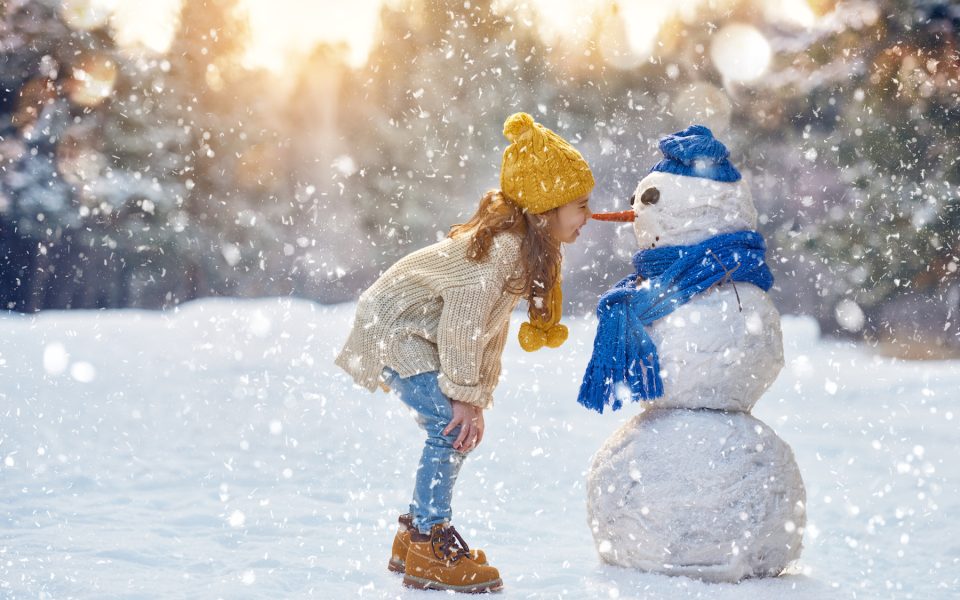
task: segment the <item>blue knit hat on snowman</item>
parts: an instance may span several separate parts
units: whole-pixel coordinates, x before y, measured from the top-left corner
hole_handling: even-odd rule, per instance
[[[659,143],[659,148],[665,157],[650,170],[674,174],[706,178],[724,182],[734,182],[741,179],[740,173],[728,159],[729,152],[725,145],[715,138],[710,129],[702,125],[692,125],[684,130],[662,137]]]

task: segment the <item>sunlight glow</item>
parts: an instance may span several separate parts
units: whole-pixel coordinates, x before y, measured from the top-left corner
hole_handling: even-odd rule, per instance
[[[770,22],[789,26],[810,27],[816,22],[816,16],[806,0],[762,0],[763,13],[766,20]]]
[[[732,23],[723,27],[715,34],[711,43],[710,54],[713,63],[726,80],[744,82],[755,80],[766,72],[772,57],[772,52],[769,43],[762,33],[753,26],[739,23]]]
[[[63,0],[59,7],[59,12],[62,19],[72,28],[83,31],[93,30],[103,25],[108,21],[114,2],[110,0]]]
[[[251,40],[243,59],[244,67],[267,68],[279,73],[299,64],[321,42],[343,47],[344,59],[354,67],[364,63],[376,38],[378,18],[384,3],[399,7],[405,0],[239,0],[239,7],[250,19]],[[655,55],[657,36],[665,22],[672,17],[691,19],[704,0],[687,0],[673,4],[655,0],[496,0],[494,10],[509,11],[519,18],[533,20],[547,44],[563,44],[585,49],[590,37],[597,37],[599,49],[610,63],[621,68],[632,68]],[[175,30],[182,0],[65,0],[61,11],[65,19],[78,28],[93,28],[104,19],[104,10],[112,11],[116,38],[121,45],[162,52],[168,47]],[[718,31],[711,52],[717,65],[728,78],[745,81],[763,74],[770,59],[770,46],[757,29],[747,25],[730,25]],[[807,0],[754,0],[767,17],[783,24],[805,27],[813,23],[815,17]]]
[[[95,106],[112,94],[117,75],[117,66],[110,58],[99,54],[89,54],[78,60],[74,67],[72,75],[67,85],[68,92],[72,101],[85,106]]]
[[[373,40],[382,0],[353,0],[346,2],[331,0],[240,0],[239,9],[247,14],[251,27],[250,45],[243,59],[243,65],[252,68],[264,67],[280,72],[311,51],[315,45],[325,42],[346,44],[348,63],[357,66],[365,61]],[[96,7],[108,6],[112,11],[116,39],[122,47],[143,47],[154,52],[162,52],[167,49],[176,30],[178,17],[182,0],[152,0],[146,3],[135,0],[69,0],[70,4],[78,5],[70,13],[80,13],[72,18],[80,23],[93,17],[93,9],[87,17],[81,9],[85,5]]]
[[[605,57],[620,68],[631,68],[652,56],[657,33],[669,17],[688,10],[700,4],[702,0],[690,0],[674,5],[656,0],[502,0],[495,4],[496,8],[508,7],[536,16],[538,28],[543,39],[550,44],[570,44],[583,47],[591,35],[598,35],[598,44]]]
[[[604,56],[610,64],[622,69],[635,68],[654,54],[656,38],[662,26],[675,10],[665,3],[645,0],[630,2],[610,2],[597,13],[597,24],[601,34],[597,42]]]
[[[105,2],[112,6],[113,14],[112,24],[115,30],[114,37],[120,46],[130,48],[142,47],[151,52],[162,53],[168,49],[177,26],[181,0],[152,0],[148,2],[139,2],[135,0],[95,0],[99,2]]]
[[[251,25],[252,41],[244,60],[245,66],[269,68],[278,72],[297,57],[307,55],[319,43],[326,42],[334,44],[341,42],[347,45],[347,61],[356,67],[365,61],[374,39],[382,0],[241,0],[241,6],[249,15]]]

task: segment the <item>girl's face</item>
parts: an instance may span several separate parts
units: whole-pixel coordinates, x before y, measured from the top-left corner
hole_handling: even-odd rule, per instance
[[[557,208],[550,219],[550,233],[562,243],[574,243],[579,237],[581,228],[590,220],[592,214],[588,206],[589,194],[581,198],[574,200]]]

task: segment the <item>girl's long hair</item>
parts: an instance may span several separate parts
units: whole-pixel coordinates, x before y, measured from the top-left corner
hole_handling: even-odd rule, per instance
[[[506,288],[510,292],[521,296],[528,301],[528,316],[547,322],[551,316],[549,295],[559,277],[562,258],[560,244],[548,231],[548,223],[556,208],[539,214],[530,214],[511,201],[499,190],[491,190],[484,194],[474,215],[465,223],[453,225],[447,236],[452,238],[471,234],[467,257],[477,261],[486,258],[495,235],[508,230],[522,236],[521,255],[522,268],[519,274],[509,279]]]

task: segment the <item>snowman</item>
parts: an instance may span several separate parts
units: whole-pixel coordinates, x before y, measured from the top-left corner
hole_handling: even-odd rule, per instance
[[[594,214],[597,220],[632,222],[640,250],[633,256],[634,273],[617,283],[597,303],[598,326],[592,354],[577,401],[601,413],[607,405],[616,410],[629,400],[647,400],[647,408],[612,435],[594,457],[588,476],[588,520],[602,561],[646,571],[689,576],[716,582],[777,575],[800,555],[805,516],[805,488],[790,447],[768,426],[749,412],[784,367],[780,316],[766,292],[774,282],[765,260],[765,242],[756,229],[757,214],[748,187],[728,158],[728,150],[705,126],[695,125],[659,140],[664,157],[638,185],[627,212]]]

